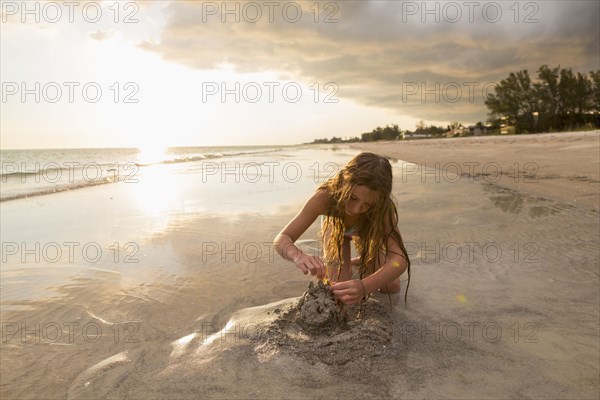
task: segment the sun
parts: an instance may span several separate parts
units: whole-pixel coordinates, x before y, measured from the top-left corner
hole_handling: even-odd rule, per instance
[[[138,147],[138,164],[143,165],[150,165],[159,163],[166,160],[167,157],[168,147],[160,144],[151,144]]]

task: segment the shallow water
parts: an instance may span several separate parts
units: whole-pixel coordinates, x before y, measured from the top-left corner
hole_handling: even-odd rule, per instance
[[[393,356],[371,360],[378,369],[361,371],[359,362],[349,364],[347,374],[334,366],[310,365],[275,355],[262,363],[251,347],[243,346],[243,332],[233,330],[215,353],[198,355],[206,338],[226,326],[234,311],[301,295],[309,280],[274,253],[270,242],[295,213],[320,181],[336,170],[327,162],[346,163],[355,150],[310,149],[291,153],[283,152],[246,160],[281,167],[297,163],[303,176],[279,175],[271,183],[266,174],[254,183],[248,171],[235,182],[235,174],[204,182],[195,170],[162,179],[180,189],[155,201],[145,200],[141,188],[114,185],[2,204],[2,242],[46,245],[51,242],[99,243],[105,256],[93,262],[76,252],[76,259],[50,263],[44,258],[38,263],[12,255],[2,267],[2,339],[1,394],[3,398],[190,397],[224,398],[345,396],[356,398],[391,397],[505,398],[530,397],[594,398],[598,395],[599,221],[597,213],[503,188],[488,181],[410,175],[409,165],[394,161],[394,193],[398,203],[401,231],[413,264],[407,307],[403,305],[403,294],[394,296]],[[301,239],[317,238],[315,223]],[[282,367],[291,361],[297,370]],[[331,382],[332,371],[340,378]]]

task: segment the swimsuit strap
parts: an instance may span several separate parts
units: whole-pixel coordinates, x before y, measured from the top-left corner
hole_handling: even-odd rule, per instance
[[[353,225],[353,226],[346,229],[345,229],[344,233],[344,237],[352,238],[352,236],[357,236],[358,234],[358,229],[357,225]],[[325,222],[325,215],[321,215],[321,226],[322,228]]]
[[[358,234],[357,229],[358,231],[357,225],[353,225],[352,227],[348,228],[344,231],[344,236],[346,237],[350,237],[355,236]]]

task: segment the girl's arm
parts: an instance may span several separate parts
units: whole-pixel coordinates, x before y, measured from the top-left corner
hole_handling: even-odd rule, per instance
[[[376,272],[369,276],[365,277],[362,281],[367,295],[385,287],[403,274],[406,270],[408,265],[407,261],[404,257],[399,245],[390,237],[388,240],[387,245],[388,251],[386,255],[387,257],[385,262]]]
[[[368,276],[361,280],[357,279],[336,283],[333,287],[334,294],[343,302],[347,304],[354,304],[358,303],[369,294],[386,287],[390,283],[399,277],[408,268],[407,260],[405,259],[398,243],[397,244],[390,235],[386,243],[388,251],[386,255],[387,259],[376,272]],[[393,226],[392,229],[398,230],[397,226]]]
[[[299,269],[305,274],[315,275],[319,278],[325,277],[325,265],[319,257],[308,255],[293,244],[310,226],[321,214],[325,214],[328,200],[328,196],[325,190],[319,190],[309,198],[301,210],[277,236],[274,240],[274,245],[276,250],[283,258],[294,262]]]

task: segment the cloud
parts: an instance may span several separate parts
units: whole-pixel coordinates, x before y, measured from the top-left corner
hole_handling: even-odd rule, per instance
[[[88,33],[88,37],[94,40],[101,41],[112,38],[116,33],[116,31],[110,29],[106,31],[100,30]]]
[[[391,110],[424,120],[483,120],[487,111],[480,88],[490,82],[497,82],[516,70],[529,69],[531,76],[542,65],[570,67],[583,72],[598,69],[600,3],[588,1],[562,1],[516,3],[512,2],[443,2],[359,1],[319,2],[318,11],[314,1],[274,2],[178,2],[169,3],[167,10],[169,17],[159,42],[144,42],[139,45],[142,49],[159,53],[167,60],[200,69],[216,68],[223,63],[232,64],[239,72],[275,71],[305,82],[335,82],[339,87],[338,97],[349,98],[359,103]],[[457,85],[465,90],[457,102],[453,91]],[[480,91],[474,97],[468,92],[475,82]],[[406,89],[414,90],[416,84],[420,91],[407,96]]]

